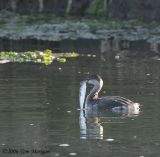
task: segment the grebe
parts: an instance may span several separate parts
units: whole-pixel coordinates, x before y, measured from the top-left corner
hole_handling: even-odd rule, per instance
[[[85,109],[90,110],[105,110],[120,111],[129,112],[127,111],[137,114],[139,113],[139,103],[136,103],[130,100],[120,96],[107,96],[99,98],[99,96],[98,95],[101,90],[103,85],[103,81],[101,77],[98,75],[92,75],[87,79],[82,82],[80,88],[80,108],[83,109],[84,109],[85,106]],[[86,84],[90,84],[94,86],[93,87],[88,95],[85,100],[86,87]],[[84,107],[84,103],[85,101],[85,105]]]

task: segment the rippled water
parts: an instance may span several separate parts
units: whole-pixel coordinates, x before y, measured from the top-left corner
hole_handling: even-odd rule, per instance
[[[122,157],[142,157],[159,156],[160,137],[159,133],[160,109],[160,62],[150,61],[132,61],[119,63],[115,62],[110,63],[101,61],[98,62],[98,58],[78,58],[80,59],[70,60],[66,64],[58,63],[54,63],[48,66],[31,64],[8,64],[0,65],[0,141],[1,156],[9,157],[18,155],[29,156],[33,155],[38,156],[60,156],[99,157],[103,156]],[[79,120],[79,118],[82,113],[78,110],[79,106],[79,83],[90,73],[97,73],[101,75],[104,81],[104,86],[100,95],[120,95],[131,99],[141,104],[141,111],[139,115],[134,117],[109,113],[104,113],[97,116],[92,116],[86,119],[82,116]],[[83,121],[87,122],[83,129],[81,127]]]

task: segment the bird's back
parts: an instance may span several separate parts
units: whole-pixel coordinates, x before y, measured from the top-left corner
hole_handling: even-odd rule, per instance
[[[128,106],[132,105],[135,103],[130,100],[119,96],[107,96],[105,97],[104,97],[97,99],[96,106],[97,104],[98,109],[104,109],[102,110],[107,109],[111,109],[119,107],[117,108],[121,109],[128,108]]]

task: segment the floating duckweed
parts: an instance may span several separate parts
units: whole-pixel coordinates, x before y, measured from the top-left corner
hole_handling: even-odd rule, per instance
[[[58,61],[62,63],[65,63],[66,62],[66,58],[57,58]]]
[[[66,58],[71,58],[80,56],[79,55],[79,54],[74,52],[64,53],[55,53],[51,50],[47,49],[43,51],[31,51],[23,52],[19,53],[10,51],[8,52],[0,52],[0,64],[2,64],[10,62],[20,62],[18,63],[26,62],[41,63],[45,63],[43,64],[48,65],[52,63],[54,59],[55,60],[56,60],[62,63],[64,63],[66,62]]]
[[[43,56],[43,61],[46,65],[51,64],[53,60],[52,57],[52,51],[48,49],[46,50],[45,50],[42,56]]]
[[[66,58],[74,58],[79,56],[79,54],[75,52],[68,52],[64,53],[59,53],[57,54],[59,58],[65,57]],[[55,54],[55,56],[56,56],[56,55]]]

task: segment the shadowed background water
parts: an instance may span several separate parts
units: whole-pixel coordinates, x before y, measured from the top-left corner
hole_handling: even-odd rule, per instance
[[[160,62],[150,61],[141,61],[141,60],[125,62],[105,62],[101,61],[97,58],[81,58],[70,60],[65,64],[54,62],[52,65],[46,66],[39,64],[18,64],[12,63],[0,65],[0,140],[1,156],[20,156],[20,150],[23,149],[30,151],[22,155],[25,156],[81,156],[86,157],[90,156],[94,157],[109,156],[121,157],[136,156],[158,156],[160,152],[159,148],[160,144],[159,125],[160,101],[159,94],[160,96],[160,70]],[[81,139],[79,120],[79,91],[79,83],[90,74],[97,73],[101,75],[104,81],[104,86],[100,95],[120,95],[140,103],[141,105],[141,113],[136,117],[131,117],[108,114],[100,116],[98,124],[103,127],[103,139],[92,139],[92,137],[85,139]],[[49,153],[43,154],[40,153],[30,154],[32,149],[39,150],[49,150]],[[9,152],[9,149],[15,149],[19,151],[18,154]]]

